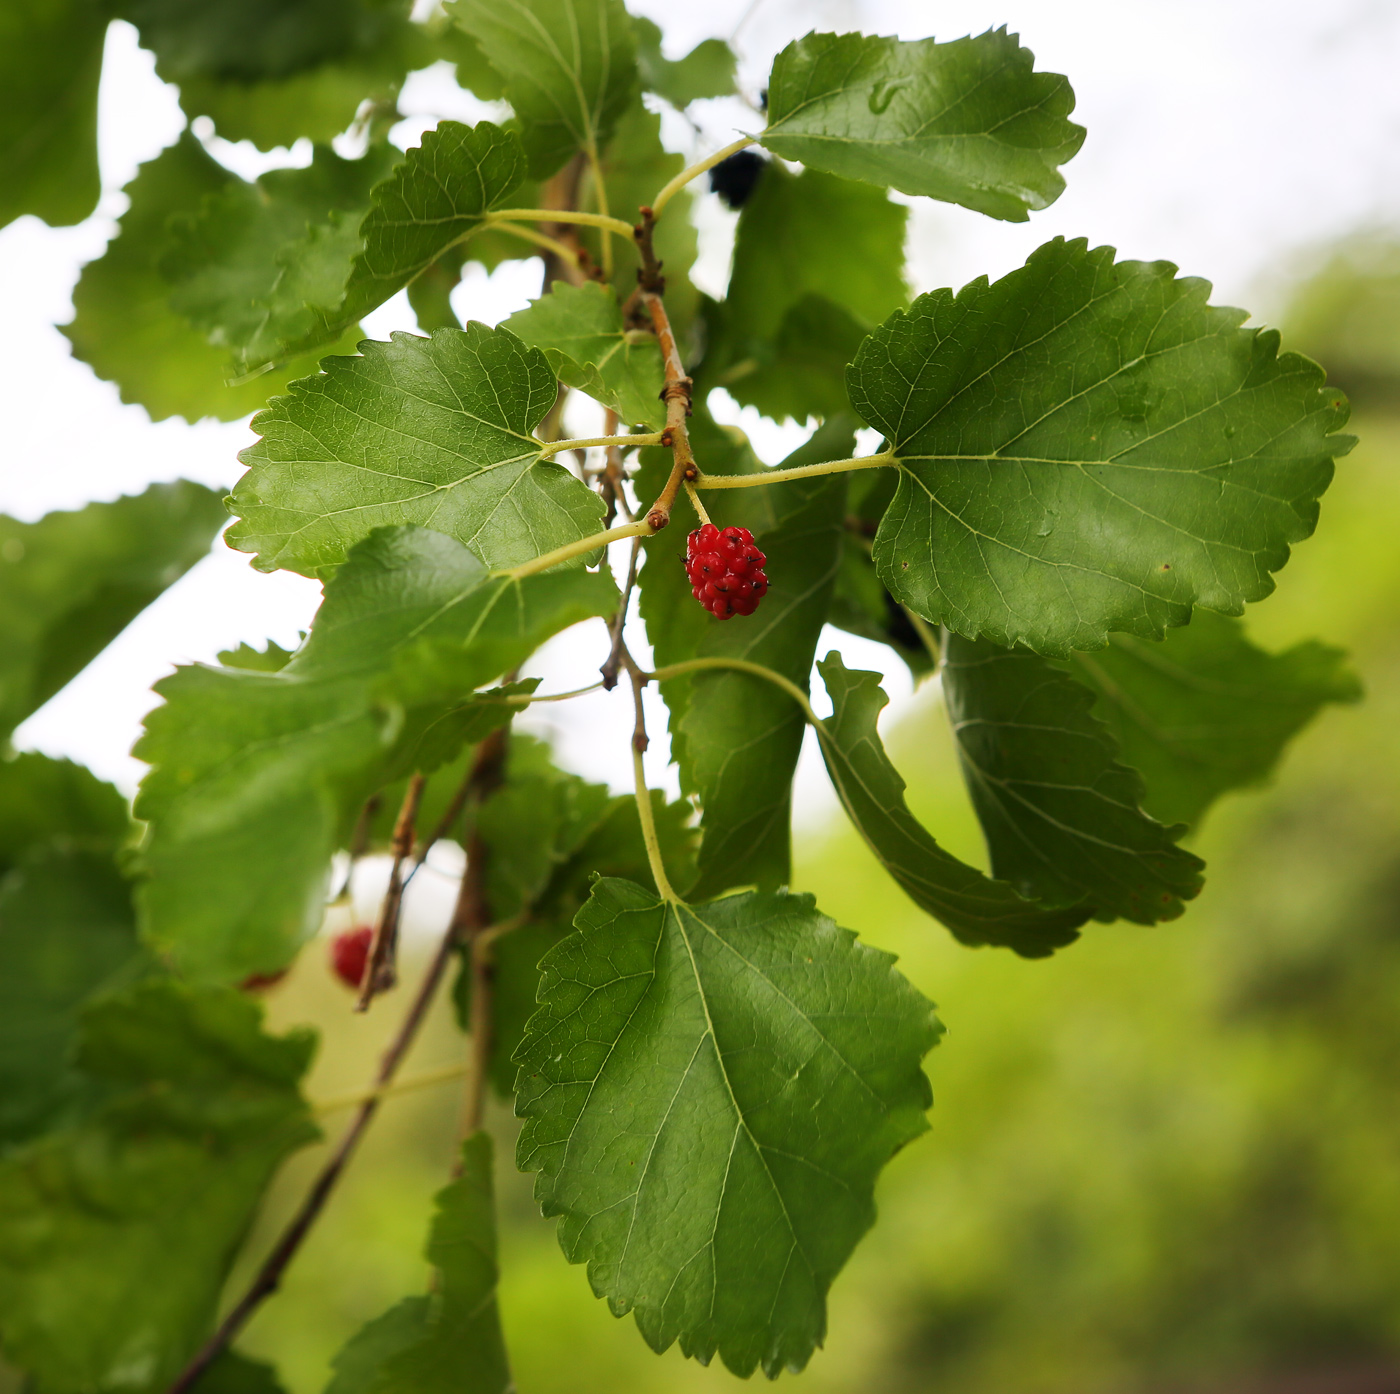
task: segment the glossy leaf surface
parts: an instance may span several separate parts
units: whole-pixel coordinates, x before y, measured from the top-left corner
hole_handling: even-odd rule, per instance
[[[603,506],[597,496],[560,465],[543,459],[534,429],[554,404],[558,383],[544,354],[504,330],[473,323],[463,331],[439,330],[428,340],[398,332],[389,344],[365,341],[361,357],[327,359],[322,374],[297,383],[253,422],[262,439],[239,456],[250,468],[234,490],[231,507],[242,519],[227,535],[231,546],[257,554],[255,566],[324,577],[342,563],[349,549],[378,526],[413,523],[448,534],[475,551],[489,566],[509,567],[600,530]]]
[[[306,646],[279,672],[186,666],[156,686],[166,703],[151,714],[136,752],[154,767],[143,782],[137,811],[150,822],[142,903],[146,936],[193,978],[234,982],[283,967],[321,922],[329,861],[369,794],[417,768],[427,772],[511,716],[510,704],[473,691],[521,662],[549,635],[581,619],[611,612],[617,593],[611,577],[574,570],[514,580],[494,577],[460,543],[422,528],[383,529],[357,549],[331,583]]]
[[[0,515],[0,734],[7,734],[77,674],[148,605],[206,554],[227,516],[218,494],[199,485],[183,481],[150,486],[143,494],[47,515],[31,525]]]
[[[862,944],[816,910],[810,897],[749,892],[698,906],[662,901],[628,881],[599,881],[571,936],[546,956],[538,1012],[520,1050],[518,1164],[540,1174],[535,1189],[546,1215],[560,1216],[559,1239],[568,1259],[588,1264],[590,1282],[618,1315],[634,1311],[642,1335],[659,1351],[678,1339],[684,1352],[707,1361],[716,1351],[734,1373],[802,1368],[825,1333],[825,1291],[873,1219],[873,1181],[893,1152],[924,1130],[930,1093],[919,1064],[940,1031],[930,1004],[893,970],[891,957]]]
[[[1142,808],[1164,823],[1195,823],[1220,794],[1266,780],[1287,744],[1327,703],[1357,701],[1362,691],[1341,650],[1312,640],[1273,655],[1252,644],[1239,621],[1202,611],[1195,614],[1189,626],[1170,631],[1160,644],[1115,634],[1105,650],[1075,655],[1069,671],[1098,694],[1093,711],[1118,740],[1120,761],[1138,771],[1147,786]]]
[[[943,44],[928,38],[906,43],[887,37],[811,33],[789,45],[776,57],[769,85],[769,123],[759,140],[776,155],[836,174],[956,203],[1001,219],[1019,221],[1056,200],[1065,184],[1057,168],[1076,154],[1086,133],[1069,119],[1075,98],[1065,77],[1033,71],[1033,55],[1003,29]]]
[[[1076,939],[1078,926],[1089,918],[1089,909],[1046,910],[1020,896],[1007,882],[994,880],[946,852],[910,812],[904,798],[905,783],[889,759],[877,730],[878,715],[888,701],[876,673],[847,670],[839,653],[832,652],[818,666],[833,706],[833,715],[822,723],[821,753],[835,789],[851,821],[887,871],[916,904],[942,922],[960,941],[973,945],[994,944],[1009,947],[1024,957],[1043,957]]]
[[[1203,862],[1174,844],[1185,828],[1165,827],[1140,810],[1144,789],[1139,775],[1119,762],[1117,745],[1106,727],[1092,715],[1093,693],[1042,657],[948,635],[942,669],[943,688],[965,778],[988,844],[993,872],[1027,897],[1054,907],[1085,905],[1101,919],[1124,918],[1143,924],[1176,917],[1200,889]]]
[[[1333,434],[1346,420],[1346,403],[1308,359],[1279,352],[1275,331],[1241,329],[1242,311],[1209,307],[1206,282],[1177,278],[1170,263],[1114,262],[1111,249],[1057,239],[1036,250],[1025,267],[997,281],[926,294],[870,336],[851,365],[847,383],[856,412],[887,436],[902,467],[898,489],[874,541],[876,568],[897,599],[959,633],[1057,656],[1102,647],[1112,629],[1150,638],[1187,621],[1193,604],[1232,614],[1269,593],[1293,543],[1310,535],[1337,456],[1352,440]]]

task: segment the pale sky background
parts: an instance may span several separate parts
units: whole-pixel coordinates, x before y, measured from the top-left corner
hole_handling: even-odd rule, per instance
[[[911,267],[916,292],[1006,273],[1053,235],[1083,236],[1133,257],[1169,260],[1216,283],[1216,302],[1246,305],[1265,321],[1279,309],[1280,268],[1306,269],[1319,244],[1360,227],[1395,226],[1400,220],[1400,8],[1396,0],[1267,0],[958,0],[943,4],[832,0],[828,3],[726,0],[686,6],[633,0],[667,30],[667,55],[677,58],[701,38],[738,32],[744,86],[756,98],[776,50],[809,27],[952,39],[1006,23],[1035,52],[1039,69],[1067,73],[1079,98],[1075,116],[1090,132],[1082,151],[1065,169],[1069,188],[1056,205],[1024,224],[1001,224],[960,209],[913,200]],[[4,413],[0,509],[27,520],[182,476],[226,488],[242,473],[235,454],[253,438],[246,424],[152,422],[71,356],[55,325],[71,318],[71,290],[83,262],[100,254],[126,202],[120,188],[181,130],[182,114],[127,25],[111,28],[100,103],[100,149],[104,194],[97,214],[76,229],[50,229],[28,217],[0,232],[0,400]],[[204,661],[238,641],[295,643],[319,603],[319,586],[286,572],[264,577],[219,542],[211,555],[137,620],[89,669],[20,728],[15,745],[79,759],[130,792],[143,768],[127,754],[150,703],[149,685],[177,662]],[[587,776],[629,788],[630,701],[620,692],[532,712],[527,723],[554,736],[563,763]],[[496,323],[539,292],[538,261],[470,275],[453,299],[460,316]],[[491,111],[433,71],[409,80],[397,142],[408,146],[441,115],[476,120]],[[700,131],[672,112],[665,123],[667,143],[697,158],[761,122],[732,99],[693,107]],[[552,691],[588,682],[605,653],[601,622],[555,642],[533,667]],[[723,288],[733,217],[704,195],[699,282],[713,293]],[[913,698],[903,667],[882,648],[829,631],[851,665],[884,668],[895,720]],[[765,459],[776,460],[803,437],[797,427],[781,430],[730,404],[717,414],[746,428]],[[310,147],[271,155],[213,140],[214,153],[248,177],[274,164],[306,164]],[[798,778],[799,821],[816,820],[835,806],[810,749]],[[402,294],[365,322],[371,338],[415,326]],[[665,717],[658,700],[652,711],[651,780],[676,787],[665,765]]]

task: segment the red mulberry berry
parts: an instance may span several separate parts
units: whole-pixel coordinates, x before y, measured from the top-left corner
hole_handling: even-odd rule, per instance
[[[330,944],[330,958],[333,971],[351,989],[360,989],[374,933],[372,926],[364,925],[335,935]]]
[[[719,619],[724,620],[736,615],[751,615],[768,589],[768,580],[763,570],[766,558],[756,545],[749,529],[731,526],[721,530],[708,523],[689,534],[686,567],[694,598]]]

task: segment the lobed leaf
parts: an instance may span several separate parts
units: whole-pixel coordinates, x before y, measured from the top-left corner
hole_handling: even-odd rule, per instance
[[[334,1374],[325,1394],[394,1394],[408,1388],[420,1394],[509,1394],[513,1389],[495,1296],[498,1277],[491,1138],[478,1131],[463,1142],[461,1175],[439,1194],[426,1256],[437,1270],[437,1283],[431,1296],[408,1298],[362,1328],[334,1358]]]
[[[151,714],[135,752],[153,766],[140,788],[137,814],[150,824],[144,858],[148,877],[140,897],[144,934],[191,979],[234,982],[285,966],[321,921],[330,855],[346,838],[366,799],[380,787],[415,770],[429,771],[511,717],[509,702],[474,690],[522,662],[545,638],[579,620],[612,613],[617,593],[610,576],[574,570],[516,579],[490,575],[478,559],[449,537],[407,526],[378,531],[356,549],[332,581],[307,642],[291,662],[275,673],[197,665],[182,668],[156,686],[166,703]]]
[[[643,88],[657,94],[679,109],[683,109],[693,101],[730,95],[736,91],[736,54],[724,40],[717,38],[702,40],[685,57],[674,61],[666,59],[662,52],[662,31],[654,22],[642,16],[632,16],[632,22],[636,38],[638,70]]]
[[[532,433],[556,401],[557,381],[544,354],[506,331],[472,323],[463,331],[439,330],[429,339],[395,332],[390,343],[364,342],[361,357],[327,359],[320,375],[297,383],[253,421],[262,438],[239,456],[250,468],[235,488],[229,506],[242,519],[227,534],[231,546],[257,554],[254,565],[263,570],[282,568],[325,577],[343,562],[350,548],[377,527],[408,523],[431,527],[474,549],[489,566],[509,567],[601,530],[601,499],[561,466],[541,457],[542,444]]]
[[[768,127],[757,139],[774,154],[832,173],[962,205],[1000,219],[1019,222],[1053,202],[1065,188],[1057,167],[1076,155],[1086,132],[1067,118],[1074,107],[1074,96],[1065,77],[1033,71],[1033,55],[1003,28],[945,43],[851,34],[810,34],[788,45],[775,59],[768,87]]]
[[[1091,916],[1088,908],[1047,909],[1020,896],[1007,881],[994,880],[943,850],[909,810],[904,798],[905,784],[886,753],[877,731],[877,717],[888,701],[876,673],[846,670],[840,654],[834,651],[818,667],[832,701],[834,715],[822,722],[820,747],[831,781],[852,823],[890,875],[920,908],[941,921],[963,944],[1006,946],[1026,958],[1044,957],[1076,939],[1078,927]]]
[[[577,151],[589,152],[596,158],[634,94],[636,78],[636,41],[628,14],[620,0],[454,0],[448,10],[459,25],[473,37],[491,67],[504,79],[505,93],[518,120],[532,178],[543,179],[555,173]]]
[[[624,323],[620,306],[611,291],[592,281],[577,286],[555,281],[549,292],[503,322],[504,326],[528,344],[543,351],[553,372],[564,382],[616,411],[622,423],[643,423],[657,430],[665,423],[665,408],[659,397],[665,376],[660,352],[655,336],[645,332],[632,337]]]
[[[97,98],[107,18],[95,0],[46,0],[42,3],[6,4],[0,12],[0,227],[25,214],[34,214],[53,227],[80,223],[94,211],[100,192],[97,146]]]
[[[29,525],[0,515],[0,736],[5,736],[62,688],[102,651],[140,612],[203,557],[227,516],[216,493],[189,481],[151,485],[143,494],[90,505],[72,512],[54,512]]]
[[[208,1333],[229,1268],[270,1177],[288,1154],[318,1136],[296,1086],[308,1065],[314,1041],[306,1032],[275,1038],[261,1032],[259,1007],[231,989],[197,988],[162,979],[90,1003],[83,1015],[76,1065],[102,1094],[86,1117],[0,1157],[0,1295],[6,1356],[44,1390],[60,1394],[119,1387],[163,1388]]]
[[[1177,278],[1170,263],[1114,262],[1112,250],[1055,239],[1001,281],[927,293],[868,337],[849,369],[850,400],[867,423],[884,432],[900,467],[898,488],[874,539],[876,569],[898,601],[959,633],[1056,656],[1103,647],[1112,629],[1151,638],[1188,621],[1193,605],[1233,613],[1268,594],[1293,542],[1311,535],[1335,456],[1349,448],[1351,438],[1332,434],[1346,420],[1346,404],[1313,362],[1279,353],[1275,331],[1241,329],[1242,312],[1208,306],[1206,282]]]
[[[1203,862],[1175,845],[1185,826],[1165,827],[1140,810],[1144,787],[1138,774],[1117,761],[1118,746],[1106,727],[1090,713],[1094,694],[1046,660],[1025,650],[1008,650],[949,634],[945,637],[942,682],[962,768],[989,847],[993,874],[1048,908],[1084,906],[1101,919],[1125,918],[1145,925],[1176,917],[1201,888]]]
[[[1156,645],[1127,635],[1111,635],[1108,647],[1093,654],[1075,654],[1068,669],[1097,695],[1093,714],[1107,725],[1118,745],[1122,762],[1139,772],[1146,785],[1142,808],[1164,823],[1196,823],[1215,799],[1229,790],[1261,783],[1271,773],[1288,741],[1328,703],[1358,701],[1362,690],[1342,651],[1312,640],[1275,655],[1253,645],[1239,621],[1202,610]]]
[[[540,1005],[518,1054],[517,1111],[524,1120],[516,1158],[522,1170],[539,1172],[535,1191],[546,1216],[560,1216],[559,1240],[568,1260],[587,1264],[591,1284],[619,1316],[633,1310],[643,1337],[658,1351],[679,1340],[685,1353],[706,1363],[716,1352],[736,1375],[802,1368],[825,1333],[825,1292],[874,1216],[873,1181],[891,1154],[924,1130],[930,1092],[919,1063],[941,1031],[929,1003],[892,968],[893,960],[818,913],[809,896],[751,892],[700,905],[662,901],[628,881],[603,880],[577,918],[578,931],[545,957]]]
[[[291,379],[315,370],[315,359],[301,358],[253,380],[229,386],[229,354],[170,307],[171,287],[158,268],[173,247],[173,223],[197,217],[207,196],[216,199],[243,183],[215,162],[187,131],[174,144],[143,165],[125,191],[131,202],[103,256],[86,264],[73,294],[75,318],[62,330],[72,343],[74,356],[90,365],[98,376],[117,385],[123,402],[141,404],[155,421],[178,415],[192,421],[208,416],[231,421],[257,409]]]

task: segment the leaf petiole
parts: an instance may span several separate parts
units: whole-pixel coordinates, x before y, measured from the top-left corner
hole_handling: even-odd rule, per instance
[[[687,184],[739,151],[756,142],[756,137],[746,136],[720,149],[710,156],[683,170],[661,189],[651,204],[653,214],[659,217],[666,205]]]
[[[696,489],[742,488],[867,468],[893,466],[898,463],[892,453],[885,452],[875,455],[830,461],[785,469],[772,469],[744,475],[709,475],[701,473],[694,481]]]
[[[632,239],[634,227],[622,220],[605,214],[562,209],[503,209],[491,211],[483,216],[486,223],[538,222],[592,226]]]
[[[639,521],[619,526],[560,547],[512,568],[496,573],[517,580],[552,568],[575,557],[585,555],[614,541],[632,537],[652,535],[656,530],[644,519]]]
[[[593,438],[569,439],[540,443],[541,455],[546,458],[565,450],[595,447],[628,446],[640,447],[662,444],[663,432],[606,436]]]
[[[678,902],[680,898],[671,886],[662,857],[649,790],[646,783],[643,757],[648,741],[645,727],[642,692],[647,677],[637,669],[624,649],[624,662],[627,666],[633,689],[636,721],[632,744],[635,795],[640,826],[651,872],[659,895],[667,902]]]

